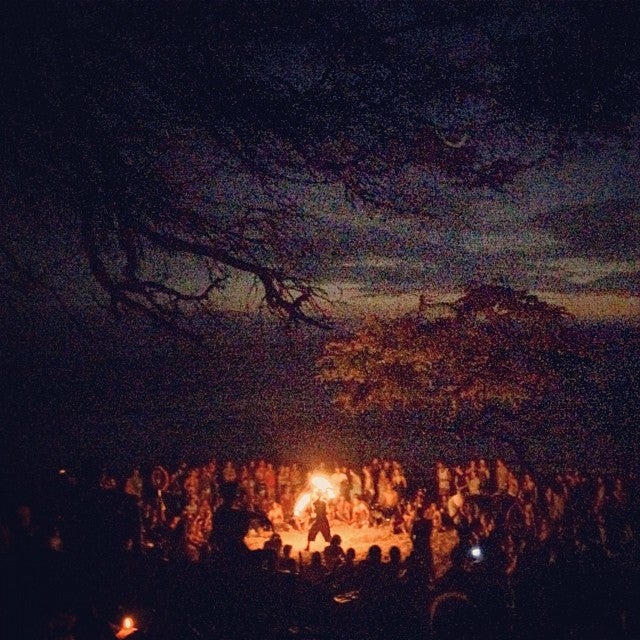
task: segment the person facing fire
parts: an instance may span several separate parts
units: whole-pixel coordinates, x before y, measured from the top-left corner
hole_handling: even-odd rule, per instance
[[[326,543],[329,543],[331,539],[330,525],[327,515],[327,503],[326,499],[322,493],[319,493],[317,498],[313,503],[315,517],[308,532],[306,549],[304,550],[309,551],[311,542],[315,541],[317,534],[321,533]]]

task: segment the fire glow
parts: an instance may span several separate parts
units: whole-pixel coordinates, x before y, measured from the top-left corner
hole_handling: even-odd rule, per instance
[[[132,617],[127,616],[122,619],[121,627],[117,633],[115,637],[120,640],[126,638],[130,635],[137,631],[137,629],[134,625],[134,621]]]
[[[327,477],[315,473],[310,479],[309,482],[312,488],[302,493],[296,501],[294,508],[294,514],[297,518],[308,508],[312,501],[314,493],[318,493],[330,500],[335,499],[336,495],[335,491],[330,481]]]

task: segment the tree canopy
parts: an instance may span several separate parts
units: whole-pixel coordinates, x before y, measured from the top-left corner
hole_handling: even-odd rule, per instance
[[[370,318],[353,334],[328,342],[318,363],[320,380],[334,390],[336,404],[345,411],[357,415],[378,409],[387,412],[400,408],[425,412],[442,424],[476,421],[489,411],[500,410],[516,412],[531,401],[538,401],[559,390],[585,353],[586,347],[564,311],[525,292],[494,285],[471,286],[456,302],[433,309],[425,308],[432,313],[411,313],[394,319]]]

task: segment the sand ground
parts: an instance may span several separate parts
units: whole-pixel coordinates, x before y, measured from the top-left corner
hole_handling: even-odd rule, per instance
[[[376,544],[381,548],[384,562],[388,560],[390,547],[396,546],[400,549],[403,560],[412,552],[412,543],[409,535],[405,533],[394,534],[390,523],[384,523],[378,527],[357,528],[339,521],[333,521],[331,525],[331,535],[338,534],[342,539],[342,546],[345,550],[352,546],[356,552],[356,560],[361,561],[366,557],[369,547]],[[307,540],[306,532],[291,529],[280,533],[283,544],[291,544],[293,549],[293,557],[305,564],[309,563],[311,554],[315,551],[322,551],[327,544],[320,534],[311,544],[309,552],[305,551]],[[458,538],[456,531],[434,531],[431,541],[437,577],[449,567],[449,555],[451,550],[457,542]],[[247,546],[253,550],[261,549],[270,536],[270,532],[257,532],[252,530],[245,540]]]

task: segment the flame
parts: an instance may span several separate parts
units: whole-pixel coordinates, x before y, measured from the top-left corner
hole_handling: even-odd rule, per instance
[[[127,616],[122,619],[121,627],[115,635],[118,640],[123,640],[138,630],[134,625],[134,620],[131,616]]]
[[[331,483],[329,479],[324,476],[320,475],[313,475],[310,480],[311,485],[320,491],[326,493],[328,498],[331,499],[335,498],[335,492]]]
[[[294,515],[299,516],[308,508],[312,500],[314,492],[319,492],[325,495],[327,499],[333,499],[337,496],[329,479],[322,475],[316,474],[310,478],[309,483],[312,488],[312,490],[304,492],[298,497],[294,506]]]
[[[305,492],[300,495],[296,501],[294,508],[294,516],[300,516],[303,511],[307,509],[311,501],[311,492]]]

